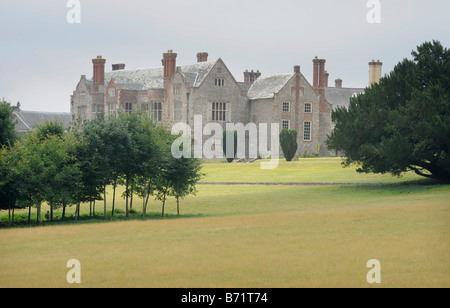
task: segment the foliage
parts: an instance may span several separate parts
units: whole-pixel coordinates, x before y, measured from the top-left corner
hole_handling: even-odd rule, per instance
[[[3,98],[0,102],[0,147],[4,145],[12,144],[16,138],[15,129],[13,121],[13,112],[14,108],[8,103]]]
[[[360,172],[370,173],[391,173],[398,176],[411,169],[419,175],[446,181],[450,179],[450,52],[437,41],[425,43],[412,52],[413,60],[403,59],[389,75],[381,79],[380,83],[366,89],[364,94],[351,99],[348,109],[342,107],[333,112],[332,118],[336,127],[327,142],[329,148],[343,152],[345,156],[344,165],[361,164]]]
[[[295,130],[290,130],[285,128],[281,130],[280,135],[280,145],[283,151],[286,161],[292,161],[298,148],[297,137],[297,131]]]
[[[45,202],[50,206],[51,214],[49,218],[53,221],[53,210],[63,206],[63,220],[66,206],[77,204],[74,217],[78,218],[80,204],[84,202],[94,202],[103,198],[103,206],[104,219],[107,219],[107,185],[114,185],[114,189],[122,180],[125,184],[126,216],[137,211],[132,208],[133,195],[136,193],[143,198],[143,217],[151,195],[163,196],[164,204],[167,197],[173,196],[178,200],[189,194],[195,194],[195,186],[200,178],[201,160],[191,159],[174,159],[170,151],[174,137],[161,126],[155,125],[147,114],[137,113],[130,114],[124,113],[116,117],[99,117],[91,121],[77,122],[69,130],[65,130],[62,123],[54,122],[45,123],[26,136],[23,141],[18,141],[10,148],[2,147],[0,153],[0,200],[2,209],[34,206],[37,210],[36,221],[41,222],[41,205]],[[114,215],[114,205],[115,195],[113,196],[113,206],[110,214]]]
[[[228,162],[230,163],[235,159],[237,152],[237,140],[238,136],[237,131],[233,130],[224,130],[223,133],[223,140],[222,144],[223,148],[223,151]],[[232,153],[232,157],[231,155],[227,155],[227,145],[233,145],[234,149]]]

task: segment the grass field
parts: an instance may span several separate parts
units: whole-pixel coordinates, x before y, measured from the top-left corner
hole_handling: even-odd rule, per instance
[[[339,159],[311,159],[289,164],[283,164],[271,173],[261,170],[257,164],[231,164],[209,163],[204,166],[205,182],[349,182],[360,183],[377,182],[386,184],[377,186],[345,185],[330,186],[198,185],[199,193],[182,201],[181,208],[182,218],[175,219],[176,207],[172,199],[166,206],[170,219],[156,219],[160,211],[160,203],[153,201],[150,206],[151,218],[146,220],[103,222],[84,224],[65,224],[40,227],[0,229],[0,287],[283,287],[450,287],[450,186],[417,184],[418,177],[411,174],[399,179],[388,176],[362,175],[355,173],[353,169],[341,169]],[[73,257],[81,262],[81,285],[69,285],[66,280],[66,262]],[[381,264],[381,285],[369,285],[366,279],[368,259],[378,259]],[[118,207],[123,209],[124,205],[120,200]]]

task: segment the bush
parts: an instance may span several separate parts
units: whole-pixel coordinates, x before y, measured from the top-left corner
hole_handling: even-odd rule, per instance
[[[294,157],[298,147],[297,140],[297,131],[295,130],[289,130],[285,128],[280,132],[280,144],[284,154],[286,161],[291,161]]]

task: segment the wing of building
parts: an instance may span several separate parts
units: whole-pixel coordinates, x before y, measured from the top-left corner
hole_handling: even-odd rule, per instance
[[[66,128],[69,127],[71,120],[71,115],[68,113],[48,112],[32,111],[24,111],[19,109],[13,110],[13,121],[15,124],[15,129],[18,134],[22,136],[30,132],[37,127],[47,122],[61,122]]]
[[[346,106],[353,93],[361,93],[365,89],[342,89],[342,81],[333,88],[328,86],[328,74],[325,68],[325,59],[313,58],[313,84],[309,83],[301,72],[300,66],[294,66],[291,73],[269,76],[264,76],[258,71],[244,71],[244,82],[237,82],[222,59],[209,61],[207,52],[199,52],[195,64],[177,66],[177,54],[170,50],[163,55],[161,67],[130,70],[125,69],[125,64],[113,64],[111,71],[105,72],[105,60],[101,55],[93,59],[93,79],[88,79],[83,74],[71,98],[71,115],[91,120],[100,114],[114,116],[121,112],[132,112],[138,110],[149,113],[154,121],[168,123],[184,122],[193,127],[195,116],[201,116],[204,124],[212,122],[221,124],[224,129],[226,123],[254,123],[258,125],[264,123],[278,123],[281,128],[297,129],[298,135],[298,154],[317,153],[321,156],[331,155],[326,147],[325,140],[332,130],[331,112],[335,106]]]

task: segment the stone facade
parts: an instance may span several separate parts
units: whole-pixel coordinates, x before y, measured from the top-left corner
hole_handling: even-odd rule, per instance
[[[244,82],[237,82],[221,58],[208,63],[208,52],[197,53],[197,63],[177,67],[177,54],[171,50],[163,54],[162,67],[136,70],[125,70],[125,64],[112,64],[112,71],[105,73],[105,60],[100,56],[92,60],[94,77],[90,81],[83,74],[71,98],[71,116],[80,116],[85,119],[91,119],[103,113],[111,117],[119,112],[132,112],[138,110],[149,113],[155,121],[169,125],[179,122],[187,123],[193,129],[194,117],[201,115],[203,124],[214,122],[219,124],[225,129],[225,123],[255,123],[257,126],[262,123],[278,123],[281,128],[285,127],[298,130],[298,154],[318,154],[322,156],[330,155],[324,142],[332,129],[331,114],[333,107],[328,101],[326,95],[328,88],[328,74],[325,70],[325,60],[314,58],[313,63],[313,85],[310,84],[302,74],[299,66],[295,66],[292,73],[264,77],[259,71],[244,71]]]

